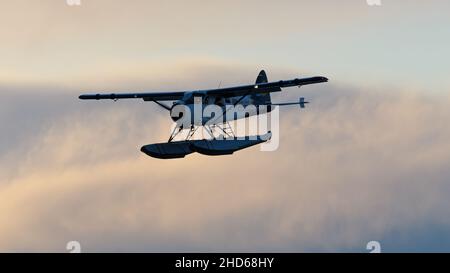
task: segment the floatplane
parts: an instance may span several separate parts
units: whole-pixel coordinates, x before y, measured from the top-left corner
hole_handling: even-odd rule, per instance
[[[272,136],[270,131],[263,135],[241,138],[237,138],[229,122],[271,112],[275,107],[293,105],[298,105],[303,109],[308,102],[301,96],[297,102],[271,103],[271,93],[280,91],[284,88],[329,82],[326,77],[319,76],[269,82],[266,74],[263,69],[259,74],[254,84],[205,90],[169,92],[123,93],[97,94],[85,94],[78,97],[82,100],[102,100],[141,99],[148,102],[153,102],[169,112],[172,119],[176,124],[167,142],[146,145],[141,148],[142,152],[152,157],[163,159],[182,158],[187,155],[195,152],[206,155],[228,155],[240,150],[265,142]],[[200,127],[206,130],[212,138],[209,139],[193,139],[193,135]],[[175,137],[183,130],[188,130],[186,137],[180,141],[174,141]],[[223,134],[216,138],[215,130],[220,130]],[[196,114],[199,108],[201,113],[200,118]],[[214,109],[208,111],[210,115],[202,114],[209,109]]]

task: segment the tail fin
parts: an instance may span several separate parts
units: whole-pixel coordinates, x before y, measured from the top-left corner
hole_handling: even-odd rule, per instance
[[[256,80],[256,84],[265,83],[269,82],[268,81],[267,75],[266,74],[264,70],[260,71],[260,72]]]
[[[252,101],[252,103],[256,105],[263,104],[270,104],[271,102],[271,100],[270,93],[267,93],[263,94],[254,94],[250,95],[250,97]],[[268,81],[268,79],[265,71],[263,70],[261,70],[256,80],[256,82],[255,84],[267,83]]]

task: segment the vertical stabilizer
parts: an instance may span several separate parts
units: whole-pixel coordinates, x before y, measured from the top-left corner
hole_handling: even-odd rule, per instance
[[[270,104],[271,102],[271,100],[270,93],[265,93],[261,94],[256,94],[250,95],[251,100],[251,104],[252,103],[256,105],[263,104]],[[261,70],[256,80],[256,82],[255,84],[267,83],[268,81],[268,79],[265,71],[263,70]]]

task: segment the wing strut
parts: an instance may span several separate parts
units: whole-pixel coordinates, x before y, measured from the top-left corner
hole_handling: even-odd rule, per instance
[[[169,111],[171,111],[171,108],[167,105],[158,101],[154,100],[152,100],[152,101],[161,107]]]

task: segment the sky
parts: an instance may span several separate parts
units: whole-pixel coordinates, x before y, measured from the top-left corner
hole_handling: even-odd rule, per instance
[[[0,21],[0,251],[64,252],[67,241],[78,240],[86,252],[233,251],[366,252],[366,242],[377,240],[386,252],[450,251],[450,192],[448,163],[450,159],[450,129],[449,32],[448,1],[382,0],[382,6],[372,8],[363,0],[331,1],[200,1],[81,0],[81,6],[68,6],[64,0],[1,0]],[[144,144],[166,141],[171,123],[167,113],[146,101],[84,102],[77,99],[78,94],[90,92],[170,91],[201,89],[252,83],[261,69],[266,69],[270,80],[319,75],[329,77],[330,83],[298,89],[289,88],[273,96],[274,101],[288,101],[303,96],[312,102],[306,110],[288,108],[281,110],[280,147],[276,152],[262,152],[255,147],[227,156],[212,158],[195,154],[180,160],[163,161],[147,157],[138,150]]]

